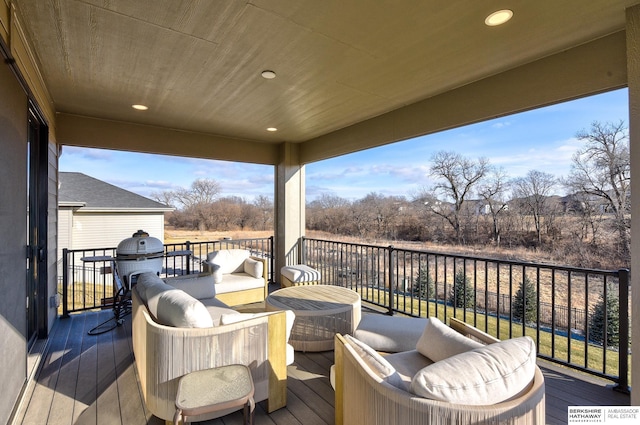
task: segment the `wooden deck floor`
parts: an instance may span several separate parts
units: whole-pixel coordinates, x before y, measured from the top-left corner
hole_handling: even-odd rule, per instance
[[[27,390],[22,404],[17,413],[14,424],[116,424],[131,425],[164,423],[146,410],[141,396],[132,354],[130,317],[126,318],[123,325],[97,336],[88,335],[88,330],[113,316],[111,310],[97,313],[83,313],[57,322],[49,340],[34,380]],[[318,353],[296,353],[296,362],[288,368],[288,402],[286,407],[268,415],[260,402],[256,408],[255,424],[300,425],[321,425],[334,423],[334,395],[328,379],[329,368],[333,361],[333,352]],[[545,363],[541,365],[546,379],[546,408],[548,424],[567,424],[567,406],[586,405],[629,405],[629,397],[613,391],[608,382],[577,374]],[[242,414],[236,413],[206,424],[242,424]]]

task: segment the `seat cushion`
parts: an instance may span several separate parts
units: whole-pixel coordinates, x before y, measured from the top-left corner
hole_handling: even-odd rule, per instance
[[[216,298],[207,298],[200,300],[203,304],[207,310],[211,318],[214,325],[215,326],[219,324],[223,315],[240,315],[240,313],[226,305],[225,303]]]
[[[456,355],[437,362],[422,369],[414,377],[411,384],[411,389],[414,394],[431,399],[447,402],[471,405],[491,405],[505,401],[521,393],[534,379],[536,364],[536,353],[534,340],[527,336],[499,342]]]
[[[378,351],[391,353],[415,350],[417,342],[420,338],[429,319],[395,316],[390,316],[378,314],[364,314],[354,333],[356,338]]]
[[[321,280],[321,273],[317,270],[303,264],[297,265],[283,266],[281,269],[281,274],[294,283],[303,282],[313,282]]]
[[[216,293],[216,290],[214,282],[213,274],[207,273],[199,273],[165,278],[164,281],[169,285],[182,290],[197,299],[201,299],[215,297]]]
[[[423,332],[418,341],[415,348],[423,355],[436,362],[467,351],[484,346],[479,342],[475,341],[459,333],[451,328],[435,317],[430,317],[424,327]]]
[[[434,362],[424,356],[414,349],[413,350],[395,353],[384,356],[385,360],[395,369],[400,381],[397,386],[402,389],[408,392],[411,392],[411,383],[413,378],[419,371],[433,363]]]
[[[263,288],[265,285],[265,281],[262,277],[256,278],[246,273],[234,273],[232,274],[224,275],[222,282],[216,284],[216,293],[220,294],[239,291],[248,289]]]

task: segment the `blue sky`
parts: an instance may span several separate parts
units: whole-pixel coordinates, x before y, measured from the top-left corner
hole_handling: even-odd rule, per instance
[[[504,168],[510,177],[519,177],[534,169],[550,173],[560,177],[569,174],[572,155],[582,144],[574,137],[577,131],[589,128],[593,121],[628,121],[628,106],[627,89],[611,92],[472,125],[306,165],[306,189],[307,201],[313,200],[324,193],[335,195],[351,200],[359,199],[372,192],[389,195],[410,197],[419,190],[432,184],[428,176],[431,155],[440,150],[454,151],[472,159],[486,157],[494,165]],[[142,195],[189,186],[196,178],[214,178],[222,187],[222,196],[240,196],[251,202],[258,195],[273,197],[273,167],[269,166],[94,149],[70,147],[65,146],[60,160],[60,170],[80,172]],[[562,193],[560,186],[556,192]]]

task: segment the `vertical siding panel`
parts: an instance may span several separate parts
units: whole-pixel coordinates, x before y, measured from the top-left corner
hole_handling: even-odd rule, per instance
[[[105,248],[116,247],[121,240],[131,237],[137,230],[142,229],[161,241],[164,241],[164,213],[81,213],[76,211],[73,217],[72,242],[72,249]]]

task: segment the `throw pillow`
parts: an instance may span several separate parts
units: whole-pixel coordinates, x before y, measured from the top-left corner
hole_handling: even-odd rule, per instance
[[[427,357],[434,362],[436,362],[461,353],[484,346],[479,342],[475,341],[459,333],[451,328],[435,317],[430,317],[425,326],[423,332],[416,345],[416,349],[423,355]]]
[[[531,382],[535,376],[536,358],[535,342],[529,337],[520,337],[485,346],[441,360],[420,370],[412,379],[411,390],[417,395],[427,398],[446,402],[471,405],[491,405],[505,401],[521,393]]]
[[[256,278],[263,278],[263,262],[251,258],[247,258],[244,262],[244,272]]]

